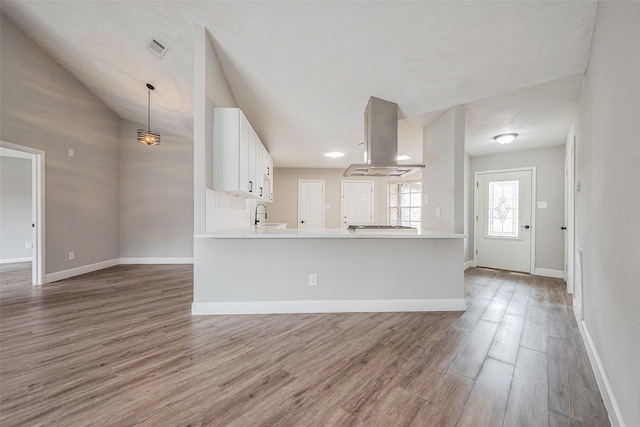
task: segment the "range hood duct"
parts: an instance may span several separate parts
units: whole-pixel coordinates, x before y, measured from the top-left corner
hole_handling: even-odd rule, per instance
[[[342,176],[371,176],[402,177],[415,172],[425,167],[424,165],[398,165],[397,161],[398,151],[398,104],[370,96],[364,115],[364,131],[365,141],[364,164],[351,164]]]

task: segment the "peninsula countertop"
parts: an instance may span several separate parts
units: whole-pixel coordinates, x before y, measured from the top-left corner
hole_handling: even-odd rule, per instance
[[[361,234],[343,229],[335,229],[331,228],[319,229],[275,229],[271,227],[260,227],[250,226],[248,227],[223,230],[200,234],[195,234],[193,238],[202,239],[210,238],[213,239],[453,239],[464,238],[468,236],[467,234],[432,230],[418,229],[416,234],[396,234],[390,231],[370,232]]]

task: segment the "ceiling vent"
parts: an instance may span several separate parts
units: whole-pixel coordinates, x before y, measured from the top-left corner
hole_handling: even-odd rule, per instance
[[[151,39],[148,44],[147,46],[147,50],[148,50],[153,54],[159,58],[162,59],[168,49],[165,45],[165,44],[161,42],[156,39]]]

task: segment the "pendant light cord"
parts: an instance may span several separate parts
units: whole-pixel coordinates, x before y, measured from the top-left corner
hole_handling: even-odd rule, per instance
[[[148,88],[148,126],[147,131],[150,131],[150,94],[151,90],[152,89]]]

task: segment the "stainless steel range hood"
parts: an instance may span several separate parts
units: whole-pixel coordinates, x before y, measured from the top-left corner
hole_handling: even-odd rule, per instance
[[[365,110],[364,119],[365,130],[364,131],[365,141],[364,164],[351,164],[342,176],[377,176],[400,177],[413,173],[425,167],[424,165],[398,165],[397,161],[398,151],[398,104],[371,96]]]

